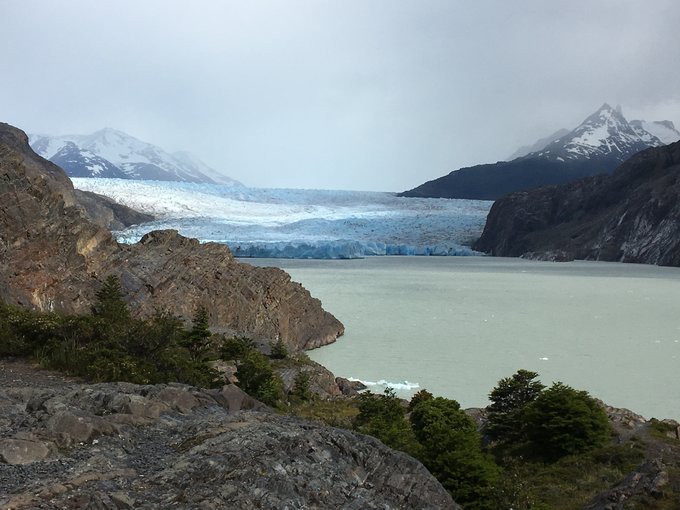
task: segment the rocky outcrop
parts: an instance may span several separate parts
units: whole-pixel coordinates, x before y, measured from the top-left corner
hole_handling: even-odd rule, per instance
[[[80,313],[89,311],[95,293],[108,274],[118,275],[136,313],[147,316],[159,308],[189,318],[199,304],[208,307],[212,329],[246,335],[258,339],[281,338],[291,351],[314,348],[334,341],[343,331],[342,323],[322,308],[321,303],[299,284],[292,281],[287,273],[275,268],[261,268],[236,262],[226,245],[213,243],[201,244],[195,240],[185,238],[172,231],[152,232],[135,245],[119,245],[108,230],[88,219],[69,179],[61,169],[33,152],[24,133],[6,124],[0,124],[0,247],[0,300],[38,309]]]
[[[75,189],[74,191],[77,201],[83,208],[89,219],[96,224],[108,230],[120,230],[127,227],[151,221],[155,218],[152,215],[136,211],[124,205],[118,203],[107,197],[92,192]]]
[[[57,376],[49,377],[22,363],[0,362],[0,415],[3,422],[0,445],[0,509],[43,508],[220,508],[249,509],[253,508],[440,509],[458,508],[444,489],[417,460],[388,448],[374,438],[289,417],[277,416],[233,386],[207,391],[183,385],[140,386],[122,383],[86,385]]]
[[[555,260],[580,259],[631,262],[676,266],[680,266],[680,141],[667,146],[645,150],[632,157],[617,169],[613,175],[588,178],[564,186],[548,187],[510,195],[497,201],[490,211],[484,232],[473,248],[497,256],[519,256]]]

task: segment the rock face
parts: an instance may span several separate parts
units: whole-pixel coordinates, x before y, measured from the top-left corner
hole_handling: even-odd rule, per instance
[[[209,308],[212,329],[247,335],[257,339],[282,339],[291,351],[314,348],[334,341],[343,331],[343,325],[330,314],[299,284],[291,281],[288,273],[272,268],[259,268],[236,262],[226,245],[211,243],[202,245],[173,231],[152,232],[136,245],[118,245],[108,230],[88,220],[70,181],[61,169],[33,152],[24,133],[6,124],[0,124],[0,234],[0,300],[38,309],[80,313],[89,311],[95,293],[108,274],[118,275],[136,313],[147,315],[160,308],[188,318],[200,304]]]
[[[526,192],[515,193],[497,201],[490,211],[484,232],[473,248],[497,256],[523,256],[533,258],[560,260],[580,259],[631,262],[676,266],[680,266],[680,141],[670,145],[646,150],[630,158],[611,175],[587,178],[567,185],[542,188]]]
[[[23,364],[0,362],[0,413],[3,423],[0,445],[0,508],[214,508],[249,509],[253,508],[438,509],[459,509],[444,489],[416,459],[391,450],[373,438],[288,417],[276,416],[231,385],[221,390],[204,391],[184,385],[141,386],[119,383],[86,385],[55,376],[51,379]]]
[[[155,218],[152,215],[136,211],[124,205],[118,203],[107,197],[92,192],[74,189],[75,196],[78,202],[83,208],[88,218],[97,225],[109,230],[120,230],[127,227],[151,221]]]

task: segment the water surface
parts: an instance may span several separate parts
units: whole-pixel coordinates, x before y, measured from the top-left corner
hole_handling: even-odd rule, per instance
[[[522,368],[538,371],[543,382],[561,381],[588,392],[612,405],[631,409],[648,417],[680,419],[680,396],[676,386],[680,352],[680,269],[628,264],[584,262],[554,263],[483,257],[383,257],[341,261],[315,260],[256,260],[251,262],[283,268],[321,300],[326,308],[346,325],[346,334],[334,344],[308,353],[338,375],[372,381],[412,382],[434,393],[456,399],[465,407],[486,405],[488,393],[498,380]]]

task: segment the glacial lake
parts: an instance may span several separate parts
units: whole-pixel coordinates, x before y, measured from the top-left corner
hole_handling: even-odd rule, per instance
[[[343,322],[347,332],[336,343],[310,352],[309,356],[338,375],[375,383],[382,381],[395,383],[399,394],[407,398],[419,388],[458,400],[463,407],[482,407],[488,403],[487,396],[498,380],[522,368],[536,371],[545,385],[560,381],[587,392],[613,406],[629,408],[645,417],[680,419],[680,393],[677,382],[680,365],[680,268],[593,262],[552,263],[488,257],[372,257],[355,260],[315,260],[241,259],[254,264],[281,267],[323,302],[324,307]],[[370,389],[380,393],[385,386],[374,385]]]

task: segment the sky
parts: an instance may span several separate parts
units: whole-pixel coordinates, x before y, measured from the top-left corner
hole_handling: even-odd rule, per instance
[[[670,120],[680,126],[680,2],[673,0],[305,0],[0,0],[0,32],[4,49],[0,79],[0,120],[34,134],[87,134],[109,126],[170,151],[188,150],[217,170],[250,186],[269,187],[403,191],[462,167],[506,159],[515,150],[564,127],[572,129],[604,103],[620,104],[627,119]]]

